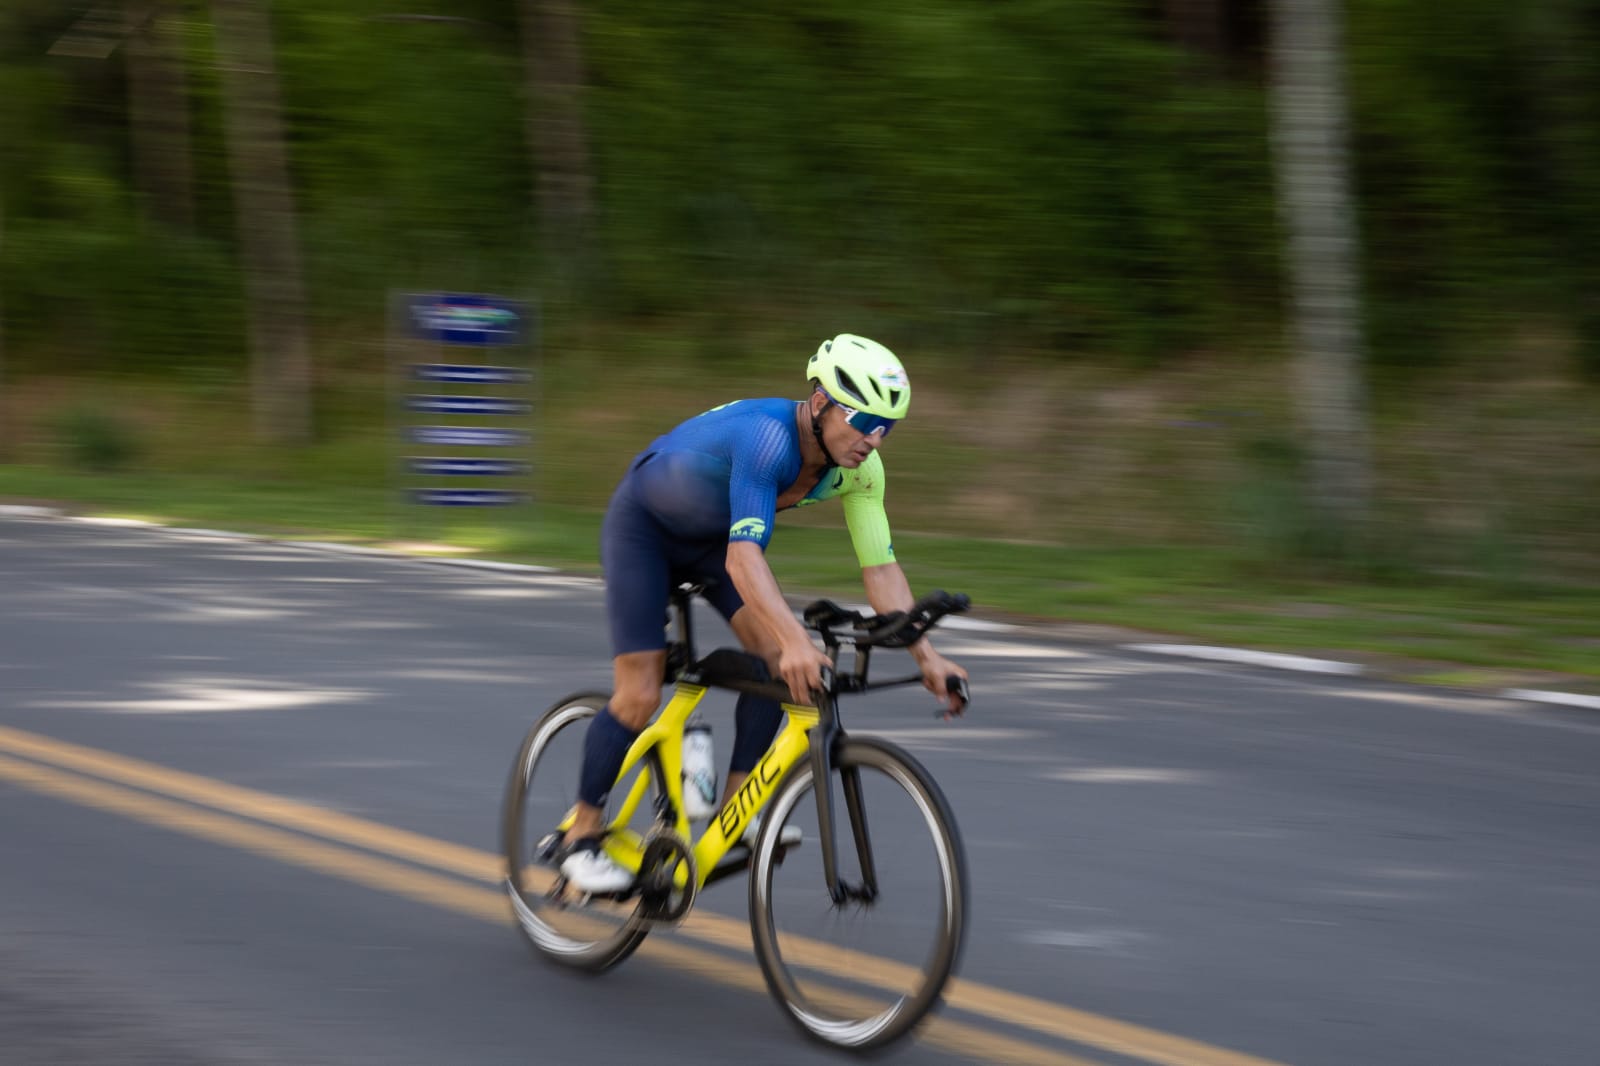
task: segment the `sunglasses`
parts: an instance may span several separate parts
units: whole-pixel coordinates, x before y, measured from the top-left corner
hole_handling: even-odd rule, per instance
[[[856,410],[835,401],[846,416],[846,420],[851,427],[863,435],[879,434],[885,438],[895,425],[897,420]]]

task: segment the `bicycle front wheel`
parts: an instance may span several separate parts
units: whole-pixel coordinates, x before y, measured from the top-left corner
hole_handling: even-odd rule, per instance
[[[531,945],[543,955],[559,963],[592,972],[603,971],[625,960],[638,946],[650,928],[638,918],[639,901],[616,902],[579,897],[567,884],[557,868],[562,827],[574,806],[583,759],[584,741],[590,721],[604,708],[609,697],[600,693],[581,693],[558,702],[532,728],[522,744],[507,787],[502,829],[508,891],[518,926]]]
[[[864,1051],[885,1046],[906,1034],[938,1003],[960,955],[966,923],[967,881],[964,856],[950,807],[929,773],[908,754],[883,740],[853,736],[840,745],[831,782],[839,877],[855,886],[875,882],[875,898],[834,903],[824,877],[813,771],[809,763],[797,765],[771,801],[751,864],[750,913],[755,949],[769,988],[793,1022],[810,1036],[835,1047]],[[782,847],[783,827],[799,827],[804,835],[800,846]]]

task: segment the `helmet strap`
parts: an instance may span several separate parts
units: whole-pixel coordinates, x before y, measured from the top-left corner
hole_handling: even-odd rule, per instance
[[[826,461],[829,466],[839,466],[832,456],[824,442],[820,421],[821,414],[811,408],[811,426],[816,442],[821,450]],[[835,401],[824,392],[827,402],[822,410],[824,414],[828,408],[834,405]],[[809,409],[811,401],[806,401]]]

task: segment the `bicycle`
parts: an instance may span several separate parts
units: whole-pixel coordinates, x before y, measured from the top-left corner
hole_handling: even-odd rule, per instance
[[[811,706],[795,705],[786,685],[773,681],[762,659],[727,647],[696,657],[690,602],[704,586],[684,584],[671,597],[667,678],[676,687],[671,699],[631,746],[610,797],[603,848],[637,877],[630,889],[608,896],[579,895],[559,874],[561,836],[571,822],[583,733],[608,699],[604,693],[580,692],[557,702],[527,734],[513,767],[502,818],[507,887],[518,928],[538,953],[562,964],[598,974],[627,959],[654,927],[682,923],[705,886],[749,871],[748,908],[755,951],[769,990],[791,1020],[809,1036],[836,1047],[865,1051],[897,1041],[939,1004],[964,942],[968,894],[965,858],[951,808],[934,780],[913,757],[887,740],[847,734],[839,718],[838,696],[921,682],[920,675],[869,683],[868,669],[873,648],[906,648],[950,613],[968,610],[969,598],[936,591],[906,611],[870,617],[820,600],[803,611],[805,626],[819,635],[833,664]],[[681,775],[684,726],[710,689],[757,693],[780,701],[787,720],[744,784],[695,836],[683,802]],[[849,946],[833,951],[789,927],[822,906],[830,925],[854,919]],[[783,828],[812,818],[821,877],[777,877],[780,866],[796,870],[804,844],[785,843]],[[911,943],[911,962],[893,964],[869,953],[860,918],[872,913],[891,917],[887,942],[894,952]],[[911,905],[921,901],[935,914],[924,932],[913,928]],[[853,670],[839,671],[841,650],[853,648]],[[947,685],[966,702],[966,683],[952,676]],[[753,847],[743,841],[748,826],[761,816]],[[868,807],[884,832],[870,832]],[[551,754],[562,739],[577,748]]]

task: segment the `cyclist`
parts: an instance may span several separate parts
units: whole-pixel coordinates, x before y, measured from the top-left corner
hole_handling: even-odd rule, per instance
[[[681,423],[634,458],[611,499],[601,532],[601,556],[614,657],[614,694],[587,730],[575,820],[565,837],[561,871],[579,892],[618,892],[630,886],[633,875],[601,851],[602,809],[631,744],[661,704],[666,654],[663,622],[671,590],[680,581],[714,579],[705,594],[746,650],[760,657],[788,687],[796,703],[809,704],[829,661],[789,608],[764,557],[777,510],[840,498],[871,606],[878,613],[909,609],[915,600],[894,554],[884,507],[884,467],[877,450],[909,408],[910,388],[904,368],[889,348],[861,336],[842,334],[822,343],[807,365],[812,391],[807,400],[747,399],[725,404]],[[734,794],[770,744],[783,720],[779,703],[745,694],[737,701],[735,736],[723,800]],[[941,656],[925,637],[910,648],[928,687],[954,715],[962,711],[961,698],[947,691],[947,678],[967,676],[965,670]]]

